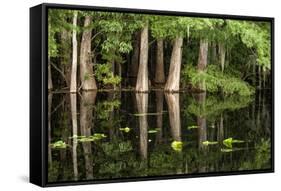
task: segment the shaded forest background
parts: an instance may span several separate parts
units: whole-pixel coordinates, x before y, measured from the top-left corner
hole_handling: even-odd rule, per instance
[[[196,92],[206,91],[212,93],[247,95],[253,94],[255,89],[270,87],[271,60],[270,55],[270,22],[265,22],[222,19],[175,16],[151,15],[111,12],[85,11],[54,9],[49,9],[48,15],[48,90],[64,90],[72,92],[83,90],[110,89],[118,90],[131,89],[140,92],[146,92],[153,88],[162,88],[168,92],[176,92],[187,89]]]

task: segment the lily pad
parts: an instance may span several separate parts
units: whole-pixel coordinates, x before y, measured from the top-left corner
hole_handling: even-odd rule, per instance
[[[221,152],[232,152],[234,150],[232,149],[223,149],[222,147]]]
[[[179,141],[173,141],[171,144],[172,149],[178,152],[182,151],[183,146],[183,142]]]
[[[149,135],[150,134],[157,133],[159,131],[156,129],[150,129],[152,130],[148,130]]]
[[[195,129],[199,128],[198,127],[197,125],[191,125],[193,126],[188,126],[188,130]]]
[[[232,144],[235,143],[242,143],[245,141],[241,140],[236,140],[232,138],[228,138],[224,140],[223,139],[223,143],[226,147],[231,148],[232,148]]]
[[[126,133],[130,132],[132,130],[128,127],[124,127],[126,128],[119,128],[120,131],[124,131]]]
[[[202,142],[203,146],[204,144],[205,146],[218,144],[218,142],[216,141],[206,141]]]
[[[60,149],[64,149],[68,146],[67,145],[64,141],[60,140],[54,143],[50,144],[52,148]]]

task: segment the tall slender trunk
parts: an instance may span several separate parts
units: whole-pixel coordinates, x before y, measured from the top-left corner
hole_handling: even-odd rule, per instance
[[[156,141],[157,143],[161,143],[162,142],[163,134],[163,114],[162,116],[163,111],[163,107],[164,95],[162,90],[155,92],[156,96],[156,112],[158,113],[156,121],[156,128],[159,129],[158,133],[156,135]]]
[[[78,180],[78,170],[77,153],[77,140],[76,136],[78,135],[78,131],[77,116],[77,94],[71,94],[70,97],[71,107],[72,125],[72,134],[73,138],[72,149],[73,169],[74,176],[74,180]]]
[[[142,29],[141,33],[140,52],[139,64],[137,80],[136,87],[136,91],[139,92],[147,92],[148,90],[148,25],[147,23],[143,29]]]
[[[256,63],[254,60],[253,65],[253,69],[252,67],[253,72],[252,70],[254,76],[253,79],[253,86],[256,86]]]
[[[224,72],[225,64],[225,58],[226,52],[225,45],[223,43],[219,43],[219,49],[220,63],[222,72]]]
[[[157,42],[157,54],[155,74],[155,82],[158,83],[165,83],[165,79],[164,66],[164,54],[163,39],[158,39]]]
[[[87,92],[83,91],[82,94],[80,105],[80,123],[81,135],[84,136],[89,137],[91,134],[91,130],[93,126],[93,105],[95,102],[97,92],[95,91]],[[93,166],[92,149],[91,142],[83,142],[82,144],[84,153],[86,174],[86,179],[93,179]]]
[[[80,71],[81,85],[83,90],[93,90],[97,89],[96,83],[95,79],[93,75],[92,56],[91,51],[91,38],[92,34],[91,29],[88,29],[89,25],[90,26],[92,19],[92,17],[91,16],[87,16],[85,17],[84,26],[85,28],[83,34],[82,33],[82,38],[80,52]]]
[[[218,127],[218,132],[217,130],[218,136],[217,134],[217,139],[219,143],[223,143],[222,142],[224,138],[224,125],[223,118],[224,120],[223,116],[223,112],[220,116],[220,121]]]
[[[174,94],[169,93],[165,93],[166,100],[168,107],[169,114],[169,118],[171,130],[171,132],[173,140],[177,141],[181,141],[181,127],[180,112],[179,99],[179,95],[178,93]]]
[[[139,31],[135,33],[134,38],[133,47],[133,51],[131,61],[131,66],[129,68],[129,72],[130,70],[129,75],[131,77],[135,77],[136,79],[138,72],[139,59],[140,49],[140,33]]]
[[[212,46],[211,44],[212,50],[212,62],[213,64],[217,64],[217,46],[215,42],[212,42]]]
[[[206,141],[207,141],[207,130],[206,117],[203,115],[201,115],[197,117],[198,133],[199,138],[198,139],[199,148],[203,148],[204,147],[203,142]],[[198,94],[197,101],[198,102],[200,106],[200,110],[201,110],[203,114],[205,110],[206,93],[207,92],[203,92],[203,93]]]
[[[258,66],[258,77],[259,85],[258,86],[260,90],[262,87],[262,81],[261,70],[261,66]]]
[[[181,37],[177,37],[174,41],[172,53],[170,63],[169,73],[168,78],[165,85],[165,91],[172,92],[179,91],[180,81],[181,62],[182,60],[182,50],[183,38]]]
[[[53,88],[52,78],[51,71],[51,63],[50,56],[48,56],[48,90],[52,90]]]
[[[201,39],[200,42],[199,52],[198,59],[198,63],[197,68],[199,72],[203,72],[206,68],[207,66],[208,50],[208,41],[206,40]],[[199,85],[199,89],[204,90],[206,90],[205,84],[205,80],[202,80]]]
[[[77,47],[77,34],[76,30],[77,24],[77,18],[78,12],[76,11],[74,12],[73,21],[73,26],[72,41],[72,64],[71,77],[70,88],[70,92],[77,92],[77,54],[78,56]]]
[[[71,37],[71,33],[66,29],[62,29],[62,30],[60,33],[60,44],[61,42],[60,51],[61,51],[60,54],[61,54],[60,58],[60,62],[62,73],[65,75],[63,76],[67,87],[70,87],[71,75],[71,60],[70,53]]]
[[[138,117],[139,121],[139,126],[140,136],[140,154],[142,159],[147,159],[148,147],[148,126],[147,115],[146,115],[148,107],[148,94],[146,93],[136,93],[136,97],[137,107],[138,113],[142,114],[144,114]]]

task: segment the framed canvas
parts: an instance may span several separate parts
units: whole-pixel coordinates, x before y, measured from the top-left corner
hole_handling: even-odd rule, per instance
[[[148,180],[195,177],[263,173],[274,172],[274,18],[226,15],[133,9],[53,4],[41,4],[30,9],[30,182],[40,186],[52,186]]]

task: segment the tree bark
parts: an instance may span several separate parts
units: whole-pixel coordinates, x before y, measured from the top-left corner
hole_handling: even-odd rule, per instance
[[[140,32],[137,32],[136,31],[134,40],[133,45],[133,52],[131,60],[131,67],[129,67],[130,73],[130,77],[137,77],[138,71],[139,60],[140,48]]]
[[[179,91],[180,79],[181,64],[182,58],[182,50],[183,38],[181,37],[177,37],[174,41],[172,53],[170,63],[169,73],[167,81],[165,85],[165,91],[172,92],[174,92]]]
[[[181,126],[180,113],[179,98],[179,94],[177,93],[178,94],[165,93],[165,95],[168,107],[169,114],[169,118],[171,130],[171,132],[173,140],[177,141],[181,141]]]
[[[198,142],[199,148],[204,148],[203,142],[206,141],[207,141],[207,128],[206,117],[203,115],[201,115],[197,117],[198,133]],[[203,113],[204,113],[205,109],[206,93],[207,92],[202,92],[204,93],[200,93],[197,98],[197,102],[198,102],[201,108],[200,108]]]
[[[93,115],[93,105],[95,102],[97,92],[95,91],[87,92],[83,91],[82,94],[80,105],[80,123],[81,135],[84,136],[88,137],[93,134],[91,134],[91,130],[93,125],[92,121]],[[93,163],[91,142],[83,142],[82,144],[83,148],[85,161],[86,176],[86,180],[93,179]]]
[[[165,79],[164,66],[164,54],[163,39],[158,39],[157,42],[157,56],[156,65],[155,78],[155,82],[158,83],[165,83]]]
[[[74,176],[74,180],[78,180],[78,170],[77,153],[77,139],[78,138],[74,137],[78,135],[77,113],[77,94],[71,94],[70,97],[71,107],[72,125],[72,134],[73,138],[72,149],[73,169]]]
[[[85,17],[84,26],[85,28],[83,34],[82,33],[82,38],[80,52],[80,71],[81,85],[83,90],[93,90],[97,89],[95,78],[94,79],[93,72],[92,60],[91,49],[91,36],[92,34],[91,29],[88,29],[89,25],[91,24],[92,18],[91,16],[87,16]]]
[[[77,49],[77,34],[76,30],[77,22],[77,15],[78,15],[77,11],[74,12],[73,21],[73,28],[74,26],[72,37],[72,64],[71,77],[70,88],[70,92],[77,92],[77,54],[78,56]]]
[[[51,71],[51,64],[50,57],[48,57],[48,90],[52,90],[53,88],[52,78]]]
[[[207,66],[208,50],[208,41],[206,40],[202,40],[201,38],[200,42],[199,53],[198,59],[198,63],[197,68],[199,72],[203,72],[206,68]],[[206,89],[205,84],[205,80],[204,80],[202,81],[201,81],[199,85],[199,89],[203,90],[205,91]]]
[[[217,64],[217,46],[215,42],[213,42],[211,46],[212,48],[212,62],[213,64]]]
[[[64,78],[67,87],[70,87],[71,75],[71,59],[70,55],[71,37],[71,33],[66,29],[62,29],[61,33],[60,34],[60,44],[61,42],[60,49],[60,55],[61,53],[60,60],[60,67],[62,71]]]
[[[144,114],[138,117],[139,121],[140,139],[140,154],[142,159],[147,159],[148,145],[148,126],[147,115],[146,115],[148,107],[148,94],[146,93],[136,93],[136,97],[137,107],[138,113],[142,114]]]
[[[198,62],[198,70],[200,71],[204,71],[206,69],[207,65],[208,48],[208,41],[206,40],[202,40],[201,38],[200,43],[199,51]]]
[[[163,103],[164,95],[162,90],[155,92],[156,96],[156,112],[158,113],[156,121],[156,128],[159,129],[159,130],[156,135],[156,142],[160,143],[162,142],[163,134],[163,114],[162,116],[163,110]]]
[[[219,48],[220,62],[222,72],[224,72],[225,62],[225,58],[226,52],[225,45],[221,43],[219,43]]]
[[[142,29],[141,33],[140,52],[139,64],[137,80],[136,87],[136,91],[139,92],[147,92],[148,90],[148,25],[147,23],[143,29]]]

